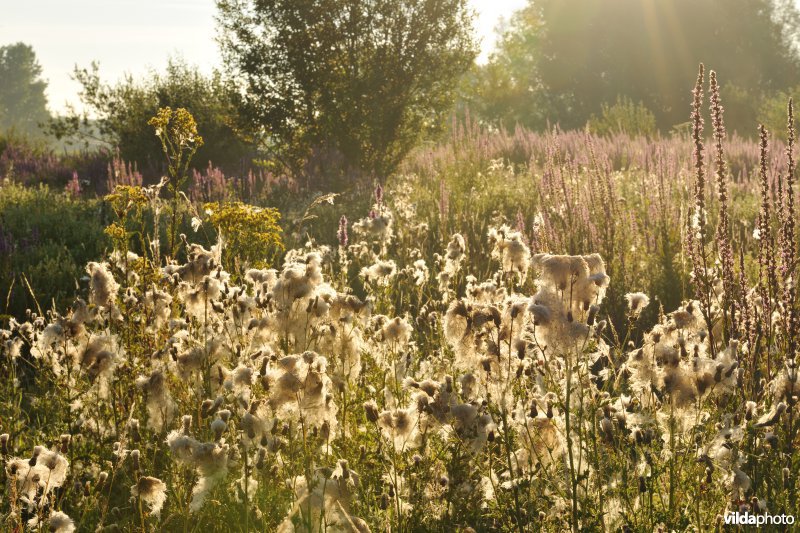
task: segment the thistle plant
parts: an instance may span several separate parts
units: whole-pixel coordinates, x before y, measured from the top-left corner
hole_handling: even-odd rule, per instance
[[[86,278],[72,307],[28,313],[0,328],[0,367],[9,378],[0,382],[0,513],[7,530],[189,531],[197,528],[272,531],[648,531],[716,528],[728,512],[797,514],[798,429],[797,310],[793,109],[790,103],[787,157],[779,161],[763,127],[759,144],[748,145],[760,186],[758,219],[736,203],[743,190],[732,177],[740,148],[725,132],[716,73],[709,72],[714,172],[706,161],[702,117],[705,70],[701,68],[692,108],[692,152],[651,172],[619,174],[600,138],[581,156],[585,134],[545,137],[541,167],[520,171],[479,143],[483,154],[439,155],[451,170],[398,177],[377,188],[359,211],[323,195],[299,216],[228,200],[191,206],[180,194],[181,181],[197,138],[184,114],[163,111],[156,122],[172,169],[166,181],[150,186],[120,185],[104,200],[116,219],[108,229],[114,249],[86,266]],[[670,266],[686,276],[687,294],[680,294],[680,276],[659,293],[638,286],[679,240],[669,223],[687,214],[686,273],[674,251]],[[194,231],[173,236],[182,248],[159,253],[160,220],[176,200],[193,219]],[[501,208],[494,178],[505,188],[536,191]],[[483,179],[465,185],[454,168],[477,162]],[[628,198],[647,199],[638,209]]]

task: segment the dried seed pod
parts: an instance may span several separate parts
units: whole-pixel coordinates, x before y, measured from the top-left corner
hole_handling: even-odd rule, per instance
[[[140,472],[140,451],[137,449],[133,449],[130,453],[133,465],[133,470],[138,472],[139,470]]]

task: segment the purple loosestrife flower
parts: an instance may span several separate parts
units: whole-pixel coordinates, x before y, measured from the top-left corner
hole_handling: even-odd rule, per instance
[[[205,172],[200,172],[193,169],[192,183],[189,190],[189,194],[192,200],[196,202],[201,202],[224,201],[228,199],[229,193],[228,179],[222,170],[214,166],[210,161]]]
[[[345,215],[342,215],[339,221],[339,228],[337,232],[337,236],[339,243],[342,248],[346,248],[348,244],[348,221]]]
[[[65,189],[68,194],[73,197],[78,197],[81,193],[81,189],[80,182],[78,178],[78,173],[74,171],[71,179],[66,185]]]
[[[715,145],[715,171],[719,204],[719,217],[716,238],[718,251],[722,272],[724,307],[730,311],[731,331],[736,331],[736,318],[733,305],[735,298],[736,286],[734,282],[734,264],[730,233],[728,198],[727,169],[723,147],[723,141],[725,137],[725,129],[723,121],[723,109],[720,99],[719,87],[715,71],[710,71],[710,104]]]
[[[118,150],[108,165],[107,170],[106,190],[110,192],[114,190],[117,185],[142,186],[143,180],[142,175],[138,171],[135,163],[132,165],[123,161]]]
[[[761,185],[761,205],[758,217],[758,231],[759,235],[758,250],[759,279],[758,289],[762,304],[763,325],[768,333],[772,332],[773,322],[772,324],[773,303],[776,296],[777,288],[776,263],[774,251],[774,241],[770,226],[771,213],[770,202],[770,186],[768,172],[768,133],[764,125],[759,125],[760,141],[760,156],[759,173]],[[767,355],[767,377],[771,378],[771,358]]]
[[[784,285],[783,298],[783,305],[786,310],[785,329],[788,335],[789,348],[786,356],[791,357],[797,347],[798,329],[798,319],[795,299],[796,271],[795,218],[794,195],[794,175],[796,170],[793,152],[795,138],[793,102],[790,98],[787,107],[787,145],[786,149],[787,171],[786,187],[784,199],[781,233],[781,273]]]
[[[523,213],[519,209],[516,215],[516,219],[515,230],[524,235],[526,230],[526,226]]]
[[[444,220],[448,212],[449,206],[449,198],[446,181],[442,178],[440,178],[440,187],[439,205],[438,203],[440,219]]]
[[[694,211],[691,216],[686,238],[688,253],[691,263],[697,297],[700,302],[710,340],[709,346],[713,355],[717,347],[713,338],[712,303],[715,294],[713,273],[706,247],[708,234],[706,206],[706,175],[704,155],[702,106],[703,98],[704,64],[700,64],[697,80],[693,93],[691,120],[692,126],[692,140],[694,145],[693,164],[695,170]]]

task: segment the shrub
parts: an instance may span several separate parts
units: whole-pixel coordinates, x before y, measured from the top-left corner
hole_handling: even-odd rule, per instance
[[[230,272],[239,272],[246,268],[264,268],[272,265],[284,248],[281,240],[280,213],[274,208],[261,208],[237,202],[206,203],[204,209],[210,223],[216,230],[220,239],[225,245],[222,255],[222,265]]]
[[[61,308],[70,303],[84,275],[84,267],[88,261],[101,257],[108,243],[103,234],[106,211],[98,200],[78,200],[43,185],[31,188],[26,188],[5,180],[0,186],[0,290],[2,297],[0,311],[18,317],[23,317],[26,309],[35,310],[38,302],[42,309]]]
[[[42,182],[50,184],[63,186],[70,178],[73,171],[42,142],[11,135],[0,137],[0,179],[10,179],[22,183],[37,183]]]
[[[57,120],[51,128],[57,136],[75,141],[85,138],[87,123],[95,136],[99,135],[112,147],[118,148],[122,159],[136,165],[146,178],[157,179],[164,172],[159,141],[152,136],[148,122],[162,107],[186,107],[196,119],[200,132],[209,142],[199,149],[194,162],[195,168],[204,168],[210,160],[229,171],[238,170],[248,166],[254,153],[245,133],[237,127],[237,113],[230,88],[226,86],[219,74],[204,76],[197,69],[177,60],[171,60],[164,73],[154,71],[140,81],[129,77],[115,83],[105,83],[100,80],[96,65],[83,69],[76,69],[76,78],[83,86],[82,98],[85,106],[98,117],[89,123],[85,117],[74,115]]]
[[[586,126],[592,132],[598,135],[610,135],[624,133],[633,136],[653,136],[656,132],[656,120],[654,114],[640,102],[636,105],[629,97],[618,97],[613,106],[606,103],[602,104],[602,110],[600,116],[592,115]]]

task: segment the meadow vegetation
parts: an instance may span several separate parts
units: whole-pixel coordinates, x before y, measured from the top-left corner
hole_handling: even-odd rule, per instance
[[[186,109],[161,108],[149,122],[164,154],[165,178],[149,185],[123,164],[108,176],[108,193],[99,198],[75,177],[64,188],[20,186],[11,167],[0,187],[0,250],[5,309],[0,339],[0,447],[3,526],[10,530],[93,531],[553,531],[714,529],[728,511],[798,515],[798,325],[795,132],[792,102],[782,142],[762,127],[757,141],[726,135],[717,77],[700,67],[688,129],[669,135],[632,136],[613,127],[615,110],[603,111],[611,127],[605,132],[491,130],[469,120],[455,121],[445,142],[415,148],[383,182],[337,194],[314,194],[270,173],[235,179],[218,170],[192,171],[191,159],[203,145],[202,131]],[[634,104],[621,102],[646,129],[651,120]]]

